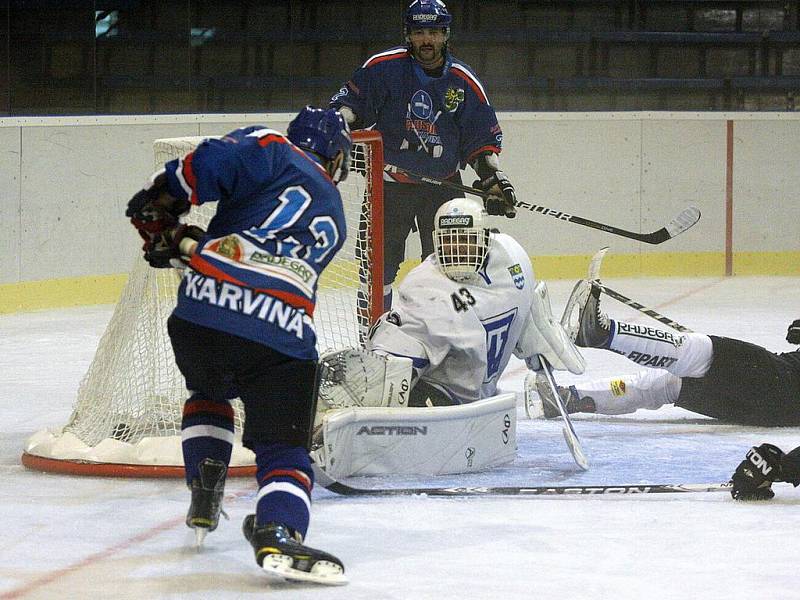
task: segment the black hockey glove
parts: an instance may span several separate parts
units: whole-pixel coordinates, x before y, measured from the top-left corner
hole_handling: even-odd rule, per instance
[[[148,242],[144,246],[144,258],[152,268],[183,268],[188,262],[189,256],[181,250],[181,241],[187,238],[198,242],[206,232],[200,227],[182,224],[157,234]]]
[[[145,250],[148,243],[153,241],[161,233],[178,225],[178,217],[187,212],[190,206],[187,200],[180,201],[169,195],[165,173],[160,173],[153,180],[150,186],[139,191],[129,200],[125,214],[127,216],[145,242]]]
[[[513,219],[516,215],[516,196],[514,187],[502,171],[495,171],[487,178],[481,180],[477,180],[473,183],[473,187],[490,194],[483,200],[488,214],[505,216]]]
[[[800,344],[800,319],[796,319],[788,328],[786,339],[790,344]]]
[[[776,481],[782,481],[781,464],[784,454],[781,449],[771,444],[765,443],[757,447],[753,447],[748,451],[745,459],[739,464],[732,477],[731,481],[732,485],[731,494],[734,499],[750,501],[759,500],[769,500],[775,497],[770,485]]]

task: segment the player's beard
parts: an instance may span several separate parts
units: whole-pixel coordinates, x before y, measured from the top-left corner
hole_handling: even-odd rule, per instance
[[[414,55],[418,62],[425,68],[435,68],[441,65],[443,61],[443,46],[438,47],[434,44],[424,44],[414,49]]]

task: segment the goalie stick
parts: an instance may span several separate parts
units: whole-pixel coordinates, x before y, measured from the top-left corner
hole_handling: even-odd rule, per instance
[[[563,422],[562,432],[566,443],[577,465],[583,470],[588,470],[589,466],[588,460],[584,452],[562,400],[558,392],[550,364],[544,356],[540,354],[538,358],[541,365],[541,371],[544,375]]]
[[[664,484],[546,486],[477,486],[449,487],[368,488],[353,487],[332,478],[314,464],[316,483],[336,494],[344,496],[397,496],[424,495],[440,497],[487,496],[542,496],[565,495],[616,495],[719,492],[730,491],[732,483]]]
[[[638,233],[561,211],[539,205],[517,200],[515,206],[521,209],[596,229],[615,235],[654,245],[662,243],[679,235],[692,227],[699,221],[701,214],[698,208],[691,206],[687,207],[677,215],[664,227],[649,233]],[[387,164],[393,170],[423,182],[438,186],[446,187],[486,199],[489,194],[482,190],[454,182],[421,175],[395,165]]]

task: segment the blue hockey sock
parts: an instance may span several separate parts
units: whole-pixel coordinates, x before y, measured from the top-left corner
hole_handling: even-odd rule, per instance
[[[258,488],[256,512],[256,525],[261,526],[273,522],[284,524],[304,537],[308,529],[310,516],[311,492],[313,485],[313,473],[309,456],[305,448],[280,444],[255,443],[253,448],[256,454]]]
[[[231,457],[234,435],[234,410],[228,401],[213,401],[196,392],[184,403],[181,429],[182,447],[185,466],[187,484],[191,483],[192,479],[199,476],[198,465],[205,457],[221,461],[228,465]]]

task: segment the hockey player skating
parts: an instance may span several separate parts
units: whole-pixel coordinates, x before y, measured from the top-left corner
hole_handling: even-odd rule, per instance
[[[515,190],[500,168],[498,156],[502,147],[502,132],[483,86],[471,68],[450,54],[447,47],[452,17],[441,0],[414,0],[407,8],[404,19],[405,45],[388,49],[369,58],[331,99],[331,106],[340,110],[354,128],[373,127],[383,135],[385,163],[426,176],[461,182],[459,168],[470,164],[479,176],[475,187],[494,193],[485,203],[490,214],[514,214]],[[432,252],[431,237],[434,213],[443,203],[457,195],[446,188],[418,182],[388,167],[384,175],[384,221],[392,226],[386,230],[384,282],[385,308],[390,308],[392,285],[404,256],[407,234],[416,229],[419,233],[423,258]]]
[[[369,392],[351,395],[352,403],[342,402],[338,407],[358,406],[357,410],[331,411],[324,423],[324,443],[320,443],[320,463],[336,476],[411,473],[439,474],[482,470],[513,460],[515,452],[516,395],[496,393],[498,382],[512,355],[525,359],[530,369],[541,369],[537,355],[543,355],[554,368],[583,373],[584,360],[559,322],[552,316],[546,284],[536,282],[530,259],[524,250],[510,235],[489,231],[484,207],[477,201],[463,198],[447,201],[435,214],[433,238],[434,253],[409,272],[399,287],[394,307],[383,315],[372,328],[367,346],[370,356],[385,356],[390,366],[399,361],[407,361],[409,375],[396,377],[393,382],[376,381],[378,389],[389,390],[388,396],[368,400]],[[326,399],[343,387],[356,387],[370,369],[370,358],[346,355],[345,361],[360,361],[355,367],[345,364],[338,384],[332,384],[333,392],[322,390],[320,406],[324,409]],[[397,407],[415,407],[400,412]]]
[[[600,288],[594,285],[580,314],[576,345],[584,347],[608,349],[648,368],[634,374],[585,382],[559,389],[568,411],[608,414],[632,413],[640,408],[655,409],[671,403],[682,408],[727,422],[759,426],[794,426],[800,424],[800,351],[775,353],[757,345],[736,339],[696,333],[680,334],[644,325],[632,324],[611,319],[600,310]],[[544,399],[543,410],[545,416],[555,416],[548,389],[537,381],[537,390]],[[800,343],[800,321],[795,321],[789,329],[787,340],[791,343]]]
[[[346,177],[352,144],[347,124],[337,111],[305,107],[290,124],[286,135],[259,126],[239,129],[218,140],[209,138],[182,159],[170,161],[151,179],[151,185],[131,198],[126,212],[145,240],[145,257],[153,267],[165,268],[182,259],[188,262],[178,292],[178,303],[167,324],[177,363],[190,394],[182,410],[182,448],[192,500],[185,523],[196,531],[198,542],[218,525],[234,434],[232,398],[242,399],[246,417],[242,442],[256,454],[258,490],[255,513],[244,520],[243,531],[263,569],[289,579],[331,584],[347,583],[340,559],[302,544],[309,525],[311,491],[314,481],[308,450],[315,403],[316,339],[313,321],[317,279],[345,241],[345,220],[337,184]],[[219,204],[207,232],[178,224],[178,218],[194,205],[215,201]],[[311,284],[298,272],[315,274]]]

